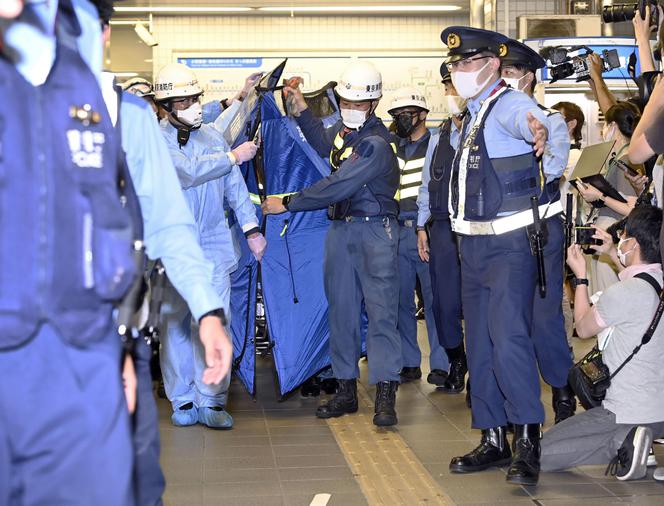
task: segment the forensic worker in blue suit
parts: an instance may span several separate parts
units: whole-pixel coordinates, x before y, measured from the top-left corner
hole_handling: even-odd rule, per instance
[[[467,362],[463,339],[461,297],[461,278],[457,239],[451,227],[448,205],[449,184],[452,165],[456,150],[453,144],[458,138],[461,119],[465,113],[465,99],[456,93],[448,68],[444,63],[441,67],[442,83],[444,87],[447,109],[450,115],[432,136],[427,149],[423,174],[417,200],[418,212],[417,224],[418,230],[418,252],[422,260],[429,263],[433,295],[433,312],[440,344],[444,349],[450,363],[449,372],[441,388],[444,393],[456,394],[464,391]]]
[[[447,379],[449,364],[444,350],[439,343],[433,312],[433,298],[429,265],[418,255],[416,230],[417,218],[417,197],[422,178],[422,173],[427,149],[431,136],[426,124],[428,110],[425,98],[419,90],[407,86],[396,91],[387,112],[392,116],[396,129],[397,155],[400,173],[400,179],[397,197],[399,204],[399,236],[398,255],[399,277],[399,304],[398,329],[401,337],[403,364],[400,374],[402,382],[415,380],[421,377],[421,355],[417,338],[417,324],[414,296],[416,280],[420,281],[430,353],[429,357],[430,371],[427,377],[427,382],[441,387]]]
[[[122,359],[121,343],[113,317],[113,307],[123,296],[137,274],[131,253],[134,227],[128,209],[123,208],[117,182],[122,154],[96,79],[79,54],[75,40],[82,29],[69,0],[54,2],[28,2],[19,6],[0,1],[0,16],[11,14],[17,19],[0,19],[0,92],[5,99],[0,116],[0,329],[0,404],[3,414],[0,421],[0,504],[25,506],[51,504],[117,506],[135,504],[131,489],[132,457],[129,418],[120,375]],[[98,19],[89,28],[96,31],[97,42],[101,36]]]
[[[329,158],[333,173],[311,187],[284,199],[273,197],[263,203],[263,212],[271,214],[322,209],[330,206],[329,215],[332,220],[326,240],[324,267],[325,290],[329,305],[330,349],[333,372],[339,383],[338,392],[329,402],[319,407],[316,414],[319,418],[337,417],[358,411],[357,388],[358,366],[361,350],[362,301],[368,314],[367,353],[369,364],[369,383],[377,385],[374,424],[378,426],[388,426],[397,424],[395,405],[402,359],[400,338],[397,329],[399,286],[397,262],[398,228],[397,222],[398,206],[395,197],[399,182],[399,171],[391,134],[374,113],[382,93],[382,76],[371,63],[359,59],[348,66],[335,89],[340,105],[341,121],[326,129],[308,108],[299,86],[301,78],[292,78],[284,91],[292,95],[301,113],[297,121],[309,143],[324,157]]]
[[[567,383],[568,372],[573,365],[568,346],[562,307],[564,272],[564,232],[560,194],[560,178],[567,166],[570,148],[568,129],[564,117],[558,112],[538,104],[549,120],[549,136],[542,159],[542,190],[539,204],[550,204],[552,208],[547,212],[546,229],[546,243],[544,247],[544,262],[546,277],[546,292],[544,297],[535,292],[533,303],[532,337],[540,372],[543,378],[552,388],[552,402],[556,424],[575,413],[576,404],[573,393]],[[508,40],[507,45],[507,54],[501,58],[502,63],[501,72],[504,81],[513,88],[523,92],[533,99],[537,70],[545,67],[546,61],[531,48],[515,40]],[[550,210],[555,206],[555,211]]]
[[[495,32],[455,26],[444,30],[441,36],[450,51],[447,63],[455,89],[467,102],[468,112],[464,118],[451,173],[449,200],[452,228],[460,237],[462,292],[468,361],[472,386],[472,425],[482,431],[481,444],[470,453],[453,459],[450,465],[451,472],[465,473],[508,464],[507,482],[526,485],[536,485],[539,473],[540,429],[544,419],[534,347],[531,337],[533,300],[537,279],[537,260],[532,254],[526,227],[534,221],[530,199],[539,197],[541,178],[537,157],[543,153],[548,133],[548,119],[530,97],[507,86],[500,76],[500,57],[506,54],[507,38]],[[515,424],[512,452],[507,443],[505,426],[509,420]],[[539,212],[545,218],[545,205]]]
[[[173,62],[161,69],[155,81],[155,99],[168,113],[168,117],[162,120],[160,125],[182,188],[197,225],[199,241],[207,259],[213,263],[212,283],[222,301],[222,306],[226,315],[230,315],[230,273],[236,268],[239,255],[239,245],[235,244],[227,223],[224,210],[224,199],[228,202],[247,238],[249,246],[257,260],[261,259],[267,244],[259,230],[255,210],[238,165],[253,158],[257,148],[253,142],[246,142],[231,151],[222,134],[242,102],[236,101],[211,124],[202,124],[201,88],[193,71],[184,65]],[[232,417],[225,409],[230,381],[230,372],[219,385],[207,385],[200,381],[205,359],[198,337],[198,327],[192,320],[189,309],[175,286],[170,286],[167,291],[164,315],[166,330],[162,339],[161,365],[166,392],[173,408],[172,423],[178,427],[200,423],[215,429],[230,429],[233,423]]]

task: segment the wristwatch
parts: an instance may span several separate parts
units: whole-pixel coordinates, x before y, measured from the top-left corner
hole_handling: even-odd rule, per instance
[[[282,204],[286,210],[288,210],[288,206],[290,202],[291,198],[291,195],[287,195],[282,198]]]
[[[199,326],[203,318],[204,318],[208,316],[215,316],[219,318],[220,318],[222,325],[226,326],[227,324],[227,319],[226,319],[224,310],[222,308],[218,308],[208,312],[201,316],[199,320]]]
[[[574,288],[578,287],[580,285],[584,285],[589,286],[589,280],[586,278],[575,278],[573,282]]]

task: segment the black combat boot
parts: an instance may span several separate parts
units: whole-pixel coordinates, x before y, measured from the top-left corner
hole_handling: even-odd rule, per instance
[[[440,369],[433,369],[427,376],[427,381],[429,384],[433,384],[437,386],[443,386],[448,376],[448,372],[444,370]]]
[[[492,467],[497,467],[509,464],[511,460],[511,451],[506,436],[505,427],[499,427],[482,430],[482,438],[479,446],[469,453],[463,456],[453,458],[449,467],[451,473],[470,473],[480,471]]]
[[[318,378],[314,376],[310,378],[303,383],[300,388],[300,393],[302,397],[316,397],[320,395],[321,390]]]
[[[450,368],[448,376],[445,382],[442,386],[442,391],[455,394],[460,393],[464,390],[465,382],[465,376],[468,371],[464,346],[462,342],[457,348],[449,349],[445,349],[449,359],[450,359]]]
[[[418,380],[422,377],[421,367],[403,367],[400,372],[401,383],[405,383],[411,381]]]
[[[375,414],[373,420],[374,425],[379,426],[392,426],[397,424],[397,417],[395,409],[396,397],[396,393],[399,383],[396,381],[383,381],[376,384]]]
[[[552,397],[552,404],[555,415],[555,424],[556,424],[574,415],[576,408],[576,400],[570,386],[564,386],[566,387],[558,388],[552,387],[553,396]]]
[[[354,413],[358,411],[357,384],[355,379],[338,379],[338,389],[336,395],[328,402],[318,407],[316,413],[316,417],[324,419],[341,416],[348,413]]]
[[[512,443],[513,456],[512,461],[507,474],[506,480],[510,483],[529,486],[537,484],[540,470],[540,444],[541,428],[540,424],[527,424],[523,425],[515,424],[515,430]]]

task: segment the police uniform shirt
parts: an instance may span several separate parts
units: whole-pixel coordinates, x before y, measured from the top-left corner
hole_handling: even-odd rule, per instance
[[[550,182],[561,177],[565,171],[567,164],[570,151],[570,145],[568,129],[564,117],[558,111],[546,109],[541,109],[547,116],[549,120],[548,137],[544,152],[542,157],[543,167],[543,171],[546,177],[546,183]]]

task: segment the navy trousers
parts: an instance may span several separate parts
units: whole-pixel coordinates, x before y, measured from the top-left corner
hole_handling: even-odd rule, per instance
[[[562,308],[564,268],[563,264],[564,242],[564,227],[559,215],[546,220],[548,232],[548,239],[544,249],[544,256],[546,276],[546,295],[543,299],[537,289],[533,301],[533,313],[532,336],[540,372],[544,380],[553,387],[561,388],[567,385],[568,372],[573,365],[568,345]]]
[[[328,316],[330,328],[330,351],[334,376],[339,379],[351,379],[359,377],[358,361],[361,353],[361,312],[363,300],[368,318],[368,327],[366,341],[370,385],[382,381],[398,381],[402,363],[400,338],[397,329],[399,290],[397,262],[398,224],[393,218],[387,225],[380,222],[360,222],[332,221],[326,239],[324,265],[324,286],[329,305]]]
[[[18,348],[0,351],[0,369],[2,376],[0,383],[0,506],[58,505],[79,506],[133,506],[132,475],[133,457],[129,419],[121,378],[121,358],[120,341],[114,329],[105,337],[84,347],[75,347],[66,342],[53,327],[44,324],[34,338]]]
[[[134,416],[134,431],[133,435],[134,453],[134,482],[136,498],[136,504],[142,506],[159,506],[163,505],[162,498],[165,487],[165,480],[159,463],[160,449],[158,412],[152,389],[152,377],[150,368],[151,348],[142,340],[137,343],[134,360],[137,378],[137,404]]]
[[[444,348],[456,348],[463,342],[461,288],[461,276],[456,236],[452,231],[450,221],[446,219],[434,219],[431,223],[429,228],[430,242],[430,258],[429,265],[433,297],[433,313],[440,345]]]
[[[516,424],[544,423],[544,411],[540,399],[540,386],[534,347],[531,337],[533,297],[537,281],[536,258],[531,254],[525,228],[497,236],[465,236],[461,237],[462,279],[462,297],[465,317],[466,345],[470,377],[472,381],[472,424],[474,428],[483,429],[505,425],[508,420]]]
[[[425,320],[430,349],[429,363],[431,369],[448,370],[449,364],[446,353],[439,343],[433,311],[433,300],[432,287],[429,264],[420,259],[417,248],[417,237],[415,227],[411,226],[399,225],[398,263],[400,292],[399,301],[398,328],[401,339],[403,363],[403,367],[420,367],[421,361],[421,353],[417,339],[417,320],[415,315],[416,309],[414,295],[416,280],[419,278],[422,291]]]

